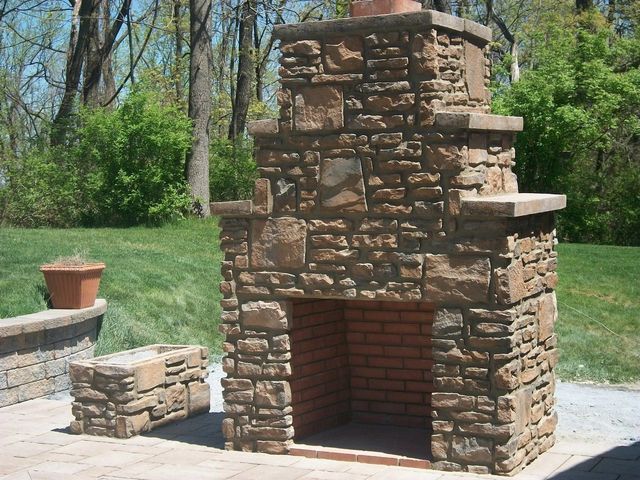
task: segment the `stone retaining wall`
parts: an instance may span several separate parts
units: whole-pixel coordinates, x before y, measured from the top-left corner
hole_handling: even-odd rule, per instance
[[[92,307],[81,309],[53,309],[27,315],[4,319],[0,319],[0,407],[6,406],[69,389],[71,385],[68,372],[69,362],[93,357],[94,349],[100,322],[107,307],[106,300],[98,299]]]

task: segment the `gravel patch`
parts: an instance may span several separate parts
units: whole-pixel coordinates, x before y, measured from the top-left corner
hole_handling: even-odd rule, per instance
[[[640,390],[635,386],[624,387],[603,385],[577,384],[557,382],[556,395],[558,415],[558,438],[570,440],[579,440],[590,443],[598,443],[604,440],[622,444],[640,441],[640,415],[637,410],[640,405]]]

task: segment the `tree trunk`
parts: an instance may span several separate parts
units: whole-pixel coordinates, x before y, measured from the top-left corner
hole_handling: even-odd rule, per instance
[[[102,92],[102,104],[116,94],[116,88],[115,75],[113,70],[112,55],[111,51],[104,57],[102,67],[104,88]],[[101,35],[103,44],[109,34],[109,17],[111,9],[111,0],[102,0],[102,9],[104,13],[104,17],[101,28],[103,33]]]
[[[263,101],[263,87],[264,89],[263,74],[264,72],[263,67],[267,63],[264,61],[259,61],[258,57],[260,56],[261,44],[261,40],[260,35],[258,31],[258,27],[256,22],[254,22],[254,48],[256,60],[255,65],[255,79],[256,99],[261,102]]]
[[[590,9],[593,8],[593,1],[591,0],[576,0],[576,10],[579,12],[585,11]]]
[[[615,20],[616,8],[616,0],[609,0],[608,3],[607,18],[610,25],[614,25]]]
[[[209,204],[209,131],[211,111],[211,65],[212,61],[211,36],[211,20],[212,0],[190,0],[190,32],[191,50],[190,63],[189,116],[192,120],[194,137],[187,164],[187,178],[194,201],[194,211],[203,216],[210,215]]]
[[[231,122],[229,128],[229,139],[234,140],[244,133],[249,104],[252,97],[252,86],[255,69],[255,57],[253,35],[256,18],[255,12],[256,8],[256,0],[245,0],[242,6],[242,11],[240,20],[239,43],[239,57],[235,96]]]
[[[64,142],[80,80],[84,58],[85,47],[87,42],[87,36],[89,24],[89,17],[92,5],[91,0],[76,0],[73,11],[72,22],[70,33],[70,38],[66,56],[65,85],[65,90],[60,105],[52,123],[51,137],[50,141],[52,145],[59,145]]]
[[[511,82],[512,84],[518,82],[520,78],[520,73],[518,55],[518,46],[514,37],[511,46],[511,57],[512,61],[510,70]]]
[[[182,0],[173,0],[173,8],[172,19],[175,29],[174,37],[175,41],[174,64],[174,70],[173,74],[176,99],[179,105],[181,105],[184,98],[184,92],[182,72],[182,68],[184,45],[184,34],[182,30]]]
[[[505,38],[511,44],[510,51],[512,61],[510,71],[510,79],[512,84],[518,82],[520,78],[520,73],[518,55],[518,47],[515,35],[513,34],[499,15],[493,11],[491,2],[487,2],[487,11],[491,13],[491,18],[496,24]]]
[[[92,106],[100,106],[106,103],[111,97],[105,91],[111,87],[102,88],[102,82],[110,81],[105,75],[105,67],[110,70],[110,60],[117,35],[129,14],[131,0],[124,0],[113,24],[109,24],[110,17],[108,0],[103,5],[101,0],[83,0],[93,3],[93,10],[89,26],[83,89],[83,103]],[[115,80],[112,88],[115,93]],[[101,10],[103,18],[100,23]],[[107,71],[106,76],[111,74]]]
[[[83,92],[82,99],[84,104],[94,107],[101,105],[100,84],[102,73],[103,60],[101,52],[104,41],[101,37],[100,18],[102,7],[100,0],[82,0],[91,3],[91,9],[87,35],[88,35],[86,52],[85,53],[85,73],[83,81]],[[107,11],[104,15],[108,15]]]

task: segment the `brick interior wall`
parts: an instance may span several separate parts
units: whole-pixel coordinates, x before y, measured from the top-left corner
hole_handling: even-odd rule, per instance
[[[291,332],[292,364],[291,384],[294,425],[297,439],[345,423],[350,420],[362,423],[384,424],[408,427],[429,428],[431,422],[430,395],[433,390],[432,375],[431,330],[434,308],[433,304],[412,302],[347,301],[325,300],[295,300],[293,304],[293,320]]]
[[[343,301],[337,300],[295,300],[293,304],[293,322],[290,334],[292,361],[292,378],[290,382],[292,395],[293,423],[297,439],[320,431],[345,423],[349,417],[349,365],[345,329]]]

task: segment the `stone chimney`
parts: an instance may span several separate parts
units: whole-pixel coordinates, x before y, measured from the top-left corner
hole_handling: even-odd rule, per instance
[[[259,174],[253,200],[213,203],[211,213],[222,216],[220,242],[223,250],[221,331],[224,335],[224,433],[227,449],[324,457],[325,453],[299,447],[306,437],[348,422],[423,430],[422,458],[393,457],[391,463],[479,473],[514,474],[555,443],[554,370],[558,357],[554,324],[557,314],[554,290],[557,283],[553,211],[565,207],[564,195],[520,194],[514,170],[514,135],[524,127],[521,118],[490,115],[489,62],[486,57],[491,31],[482,25],[433,11],[393,13],[398,5],[416,3],[405,0],[363,0],[352,5],[353,18],[276,26],[273,33],[280,41],[279,118],[251,123]],[[382,2],[391,14],[379,15]],[[345,458],[360,459],[359,455],[344,453]]]

